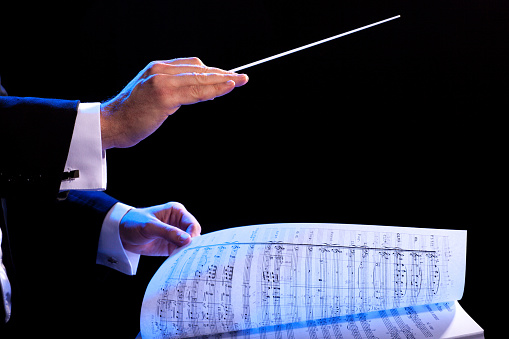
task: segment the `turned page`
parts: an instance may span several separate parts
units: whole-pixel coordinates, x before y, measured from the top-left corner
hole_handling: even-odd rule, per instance
[[[306,322],[310,325],[315,320],[457,300],[462,296],[464,284],[466,249],[466,231],[341,224],[269,224],[228,229],[193,238],[192,243],[167,259],[154,276],[147,289],[143,303],[140,322],[143,338],[168,338],[189,337]]]

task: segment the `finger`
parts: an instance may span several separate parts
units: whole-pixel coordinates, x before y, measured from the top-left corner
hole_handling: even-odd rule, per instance
[[[228,82],[210,85],[197,85],[182,87],[178,88],[176,92],[178,96],[179,105],[187,105],[209,100],[225,95],[232,91],[235,87],[235,82],[230,79]]]
[[[190,237],[195,237],[200,235],[201,233],[201,226],[194,216],[193,216],[188,212],[183,216],[182,221],[185,225],[188,225],[186,229],[186,232],[192,236]]]
[[[229,74],[237,74],[234,72],[226,71],[223,69],[215,67],[208,67],[204,65],[182,64],[170,64],[162,62],[163,63],[155,63],[152,67],[159,71],[156,73],[169,74],[174,74],[172,75],[183,73],[208,73]]]
[[[190,57],[188,58],[179,58],[163,61],[162,62],[167,64],[171,64],[175,65],[182,64],[194,65],[205,66],[204,64],[199,58],[195,57]]]
[[[163,67],[162,71],[165,72],[165,70],[169,74],[193,73],[207,73],[228,74],[237,74],[237,73],[229,71],[214,67],[202,66],[198,65],[180,64],[177,65],[163,64],[164,69]]]
[[[168,79],[172,86],[177,87],[199,85],[212,85],[217,84],[224,83],[230,80],[234,81],[237,88],[247,83],[248,79],[247,75],[241,74],[228,74],[206,73],[182,73],[184,74],[175,75]]]
[[[176,75],[184,73],[205,73],[228,74],[237,74],[237,73],[213,67],[208,67],[203,65],[181,64],[170,64],[163,62],[156,62],[151,65],[150,70],[150,74],[163,74]]]
[[[169,225],[178,227],[183,230],[185,229],[187,233],[194,237],[200,235],[201,231],[201,227],[199,223],[195,217],[185,208],[183,204],[176,202],[170,202],[165,205],[168,206],[173,210],[171,214],[170,219],[166,221]]]
[[[165,61],[153,61],[148,64],[145,68],[139,75],[140,78],[148,78],[154,75],[159,74],[177,74],[180,72],[176,67],[184,65],[190,68],[195,68],[193,69],[202,68],[207,68],[198,58],[185,58],[183,59],[177,59]]]
[[[171,226],[161,222],[152,222],[154,223],[147,224],[147,226],[144,230],[144,236],[152,239],[160,238],[179,247],[188,244],[191,240],[191,235],[184,231],[176,227]]]
[[[191,224],[186,230],[187,233],[191,235],[191,237],[195,237],[200,236],[201,232],[201,228],[200,224]]]

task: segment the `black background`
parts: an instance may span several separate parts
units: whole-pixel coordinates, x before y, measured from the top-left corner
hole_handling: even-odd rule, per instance
[[[330,222],[459,229],[469,230],[466,287],[462,306],[487,330],[488,316],[482,307],[486,301],[485,261],[481,259],[489,245],[488,229],[498,230],[502,224],[487,224],[485,209],[490,172],[495,118],[506,110],[507,94],[507,7],[492,1],[380,1],[360,0],[295,2],[286,0],[202,1],[109,1],[18,3],[1,12],[2,33],[0,75],[9,95],[102,101],[117,94],[149,61],[196,56],[209,66],[229,69],[399,14],[402,18],[244,71],[250,76],[250,82],[227,96],[208,102],[180,108],[158,131],[134,148],[108,151],[108,193],[128,204],[142,207],[174,200],[182,203],[199,219],[204,233],[228,227],[274,222]],[[129,278],[131,289],[128,296],[113,283],[105,282],[132,323],[123,326],[134,332],[144,288],[163,258],[142,258],[137,277]]]

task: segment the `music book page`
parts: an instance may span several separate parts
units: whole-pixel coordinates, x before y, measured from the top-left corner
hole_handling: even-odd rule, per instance
[[[334,224],[269,224],[226,229],[194,238],[192,242],[167,259],[154,276],[147,288],[142,307],[140,322],[142,338],[175,338],[196,337],[222,333],[221,337],[252,338],[368,338],[379,337],[410,338],[441,337],[451,323],[456,309],[454,301],[461,298],[464,286],[466,247],[466,231],[381,226]]]

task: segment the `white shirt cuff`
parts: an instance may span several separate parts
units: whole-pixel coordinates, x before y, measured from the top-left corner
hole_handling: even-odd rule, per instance
[[[69,151],[65,168],[65,172],[69,172],[75,170],[79,170],[79,178],[61,181],[60,190],[106,190],[106,155],[102,148],[100,118],[100,103],[80,103],[78,107],[78,111]]]
[[[118,201],[110,210],[106,216],[103,223],[100,235],[96,263],[112,268],[128,275],[135,275],[136,273],[139,261],[140,255],[125,250],[122,244],[119,233],[119,228],[120,222],[125,215],[132,207],[119,202]]]

